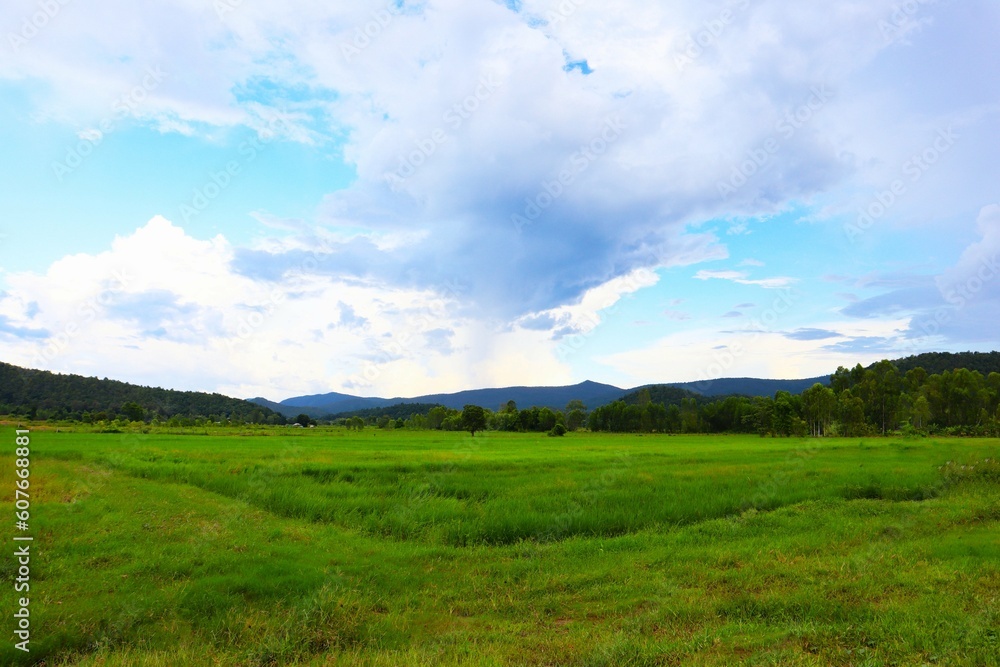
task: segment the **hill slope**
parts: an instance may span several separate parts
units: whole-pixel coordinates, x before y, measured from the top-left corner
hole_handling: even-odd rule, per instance
[[[826,375],[813,378],[790,380],[778,380],[751,378],[723,378],[698,382],[676,383],[668,383],[669,386],[685,389],[704,396],[711,397],[729,395],[766,396],[772,396],[778,391],[787,391],[793,394],[798,394],[818,383],[826,385],[830,385],[830,376]]]
[[[927,373],[932,375],[963,368],[973,371],[978,371],[985,376],[992,372],[1000,372],[1000,352],[995,351],[986,353],[974,352],[952,353],[925,353],[893,361],[902,375],[913,368],[922,367]]]
[[[262,421],[277,415],[268,408],[246,401],[218,394],[169,390],[142,386],[113,380],[23,368],[0,362],[0,414],[18,414],[42,418],[80,417],[85,412],[106,414],[109,419],[123,412],[125,404],[136,403],[143,411],[143,416],[167,418],[175,416],[194,417],[198,416],[248,420],[252,417]]]

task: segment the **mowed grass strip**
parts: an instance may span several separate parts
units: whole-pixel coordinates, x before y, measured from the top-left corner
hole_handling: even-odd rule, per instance
[[[476,447],[459,434],[310,434],[287,438],[116,436],[38,433],[33,454],[36,542],[33,570],[33,651],[30,661],[4,645],[0,661],[7,664],[157,665],[162,664],[470,664],[689,665],[770,664],[997,664],[1000,576],[998,485],[987,459],[997,460],[997,441],[834,442],[576,435],[559,441],[522,436],[477,438]],[[12,465],[5,465],[0,482],[12,486]],[[12,608],[13,595],[8,585],[1,602]],[[530,511],[530,521],[504,513]],[[722,500],[694,497],[714,491]],[[11,580],[10,559],[0,564]]]

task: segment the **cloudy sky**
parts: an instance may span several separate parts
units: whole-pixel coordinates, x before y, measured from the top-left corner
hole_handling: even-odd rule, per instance
[[[996,51],[1000,6],[991,0],[704,1],[484,0],[374,1],[165,0],[157,3],[8,0],[0,11],[0,180],[3,184],[0,249],[0,359],[20,365],[169,387],[275,398],[326,391],[392,396],[518,384],[563,384],[592,379],[622,386],[732,376],[811,377],[848,365],[932,350],[989,350],[1000,347],[1000,70]]]

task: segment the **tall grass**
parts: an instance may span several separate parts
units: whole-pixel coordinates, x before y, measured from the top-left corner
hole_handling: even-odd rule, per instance
[[[189,485],[248,503],[279,516],[331,524],[380,537],[456,546],[513,544],[523,540],[547,540],[578,536],[610,537],[646,529],[662,530],[741,513],[749,509],[768,510],[822,498],[921,500],[935,497],[944,482],[938,468],[964,445],[932,441],[918,446],[890,443],[858,447],[856,441],[775,441],[745,438],[627,438],[578,434],[557,448],[540,445],[538,439],[492,435],[461,458],[454,452],[468,437],[461,434],[427,435],[405,433],[394,436],[394,447],[383,449],[375,439],[360,441],[373,449],[357,450],[360,438],[300,439],[295,459],[274,458],[274,441],[224,440],[207,449],[197,440],[172,440],[184,449],[167,452],[133,451],[95,452],[94,461],[138,478]],[[223,456],[218,445],[240,447]]]
[[[36,433],[32,457],[37,560],[33,561],[33,654],[26,656],[0,645],[0,664],[95,665],[396,665],[918,664],[997,665],[1000,580],[998,441],[791,440],[725,437],[651,437],[575,434],[559,439],[510,434],[360,433],[321,430],[269,437]],[[11,489],[13,464],[0,461],[0,483]],[[0,559],[0,574],[10,582],[16,572],[10,558]],[[0,605],[13,608],[12,586],[5,586]]]

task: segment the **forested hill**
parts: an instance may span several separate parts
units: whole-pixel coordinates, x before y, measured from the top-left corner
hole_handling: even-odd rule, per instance
[[[799,394],[817,383],[827,385],[830,381],[830,375],[801,379],[721,378],[701,381],[680,383],[669,383],[669,386],[687,390],[700,395],[710,397],[717,397],[733,395],[756,396],[772,396],[779,391],[787,391],[793,394]]]
[[[714,400],[704,395],[674,385],[653,385],[646,387],[639,388],[625,395],[621,400],[630,405],[641,405],[652,402],[666,406],[676,405],[680,406],[685,399],[692,399],[699,404],[706,404]]]
[[[972,371],[977,371],[986,376],[993,372],[1000,372],[1000,352],[994,351],[985,353],[977,352],[949,353],[938,352],[926,353],[892,361],[902,375],[920,366],[930,375],[938,374],[963,368]]]
[[[136,420],[157,418],[168,419],[173,417],[225,419],[269,423],[285,423],[284,417],[265,407],[219,394],[170,390],[141,386],[113,380],[27,369],[0,362],[0,414],[22,415],[34,419],[72,419],[88,421],[121,417]]]

